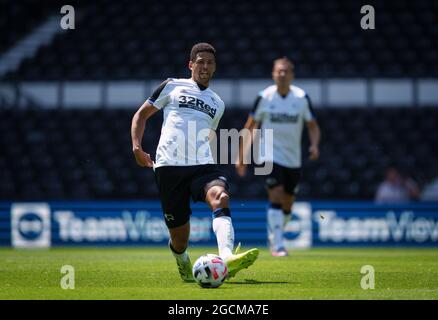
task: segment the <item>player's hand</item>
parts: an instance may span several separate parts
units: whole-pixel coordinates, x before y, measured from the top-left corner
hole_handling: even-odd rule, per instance
[[[236,163],[235,165],[237,173],[240,177],[241,177],[245,176],[247,169],[247,165],[242,163]]]
[[[154,164],[150,156],[150,154],[146,153],[140,148],[134,148],[133,151],[137,164],[142,167],[153,167]]]
[[[310,152],[309,159],[312,160],[317,160],[319,157],[319,150],[318,146],[313,146],[313,145],[309,147],[309,154]]]

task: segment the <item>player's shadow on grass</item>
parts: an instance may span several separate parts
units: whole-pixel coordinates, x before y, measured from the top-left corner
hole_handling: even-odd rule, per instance
[[[272,284],[291,284],[290,282],[284,281],[259,281],[251,279],[246,279],[243,281],[230,281],[227,283],[232,284],[236,284],[253,285]],[[296,282],[295,284],[297,284]]]

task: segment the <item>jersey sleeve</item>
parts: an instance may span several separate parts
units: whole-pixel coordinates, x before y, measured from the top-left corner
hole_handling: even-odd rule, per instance
[[[256,122],[260,122],[263,118],[263,97],[260,95],[258,95],[255,101],[251,113],[250,111],[250,116],[252,116]]]
[[[306,103],[305,102],[304,115],[304,119],[307,121],[317,120],[315,114],[313,110],[312,104],[309,96],[306,93],[305,97]]]
[[[154,91],[147,101],[152,104],[152,105],[158,109],[161,109],[165,107],[165,105],[169,103],[170,99],[171,86],[169,84],[172,80],[173,79],[169,78],[168,79],[161,83]]]
[[[216,130],[223,115],[225,107],[225,106],[222,102],[222,106],[217,114],[214,118],[212,122],[212,130]]]

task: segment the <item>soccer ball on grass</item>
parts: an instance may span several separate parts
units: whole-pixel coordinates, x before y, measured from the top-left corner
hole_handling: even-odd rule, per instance
[[[198,258],[195,262],[192,270],[194,278],[197,284],[204,288],[216,288],[223,284],[228,275],[228,270],[227,266],[225,262],[222,258],[217,255],[211,254],[207,254]]]

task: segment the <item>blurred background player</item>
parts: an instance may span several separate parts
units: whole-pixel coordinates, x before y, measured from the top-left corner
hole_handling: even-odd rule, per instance
[[[229,197],[227,180],[214,162],[210,149],[205,153],[198,153],[199,141],[207,141],[199,137],[202,131],[210,135],[216,129],[224,111],[224,103],[217,94],[207,87],[216,69],[215,49],[208,43],[197,43],[191,50],[189,65],[191,72],[191,79],[168,79],[161,84],[134,115],[131,128],[133,152],[138,164],[143,167],[153,167],[156,181],[159,191],[164,218],[170,234],[169,246],[176,260],[181,278],[185,281],[193,281],[192,267],[187,250],[190,233],[190,197],[195,201],[205,201],[212,210],[213,220],[213,229],[217,239],[219,254],[227,263],[229,276],[233,277],[238,271],[253,264],[259,253],[258,249],[252,249],[240,254],[233,254],[234,240],[234,233],[229,206]],[[164,116],[160,140],[157,148],[155,164],[149,154],[144,152],[141,145],[146,121],[159,110],[163,110]],[[189,121],[196,126],[197,141],[188,141]],[[184,150],[187,142],[188,148]]]
[[[291,84],[294,77],[294,65],[288,58],[284,57],[274,61],[272,76],[275,83],[260,92],[256,99],[252,112],[248,117],[244,128],[249,129],[252,135],[253,129],[273,129],[273,170],[266,178],[265,182],[268,193],[270,204],[267,210],[268,236],[272,256],[288,256],[283,243],[283,229],[291,218],[291,209],[294,202],[298,184],[301,176],[301,139],[304,122],[307,127],[310,140],[309,159],[316,160],[319,156],[320,130],[314,115],[309,97],[303,90]],[[252,139],[240,143],[239,158],[236,163],[236,170],[240,176],[244,176],[247,168],[243,160],[251,146],[246,143]]]

